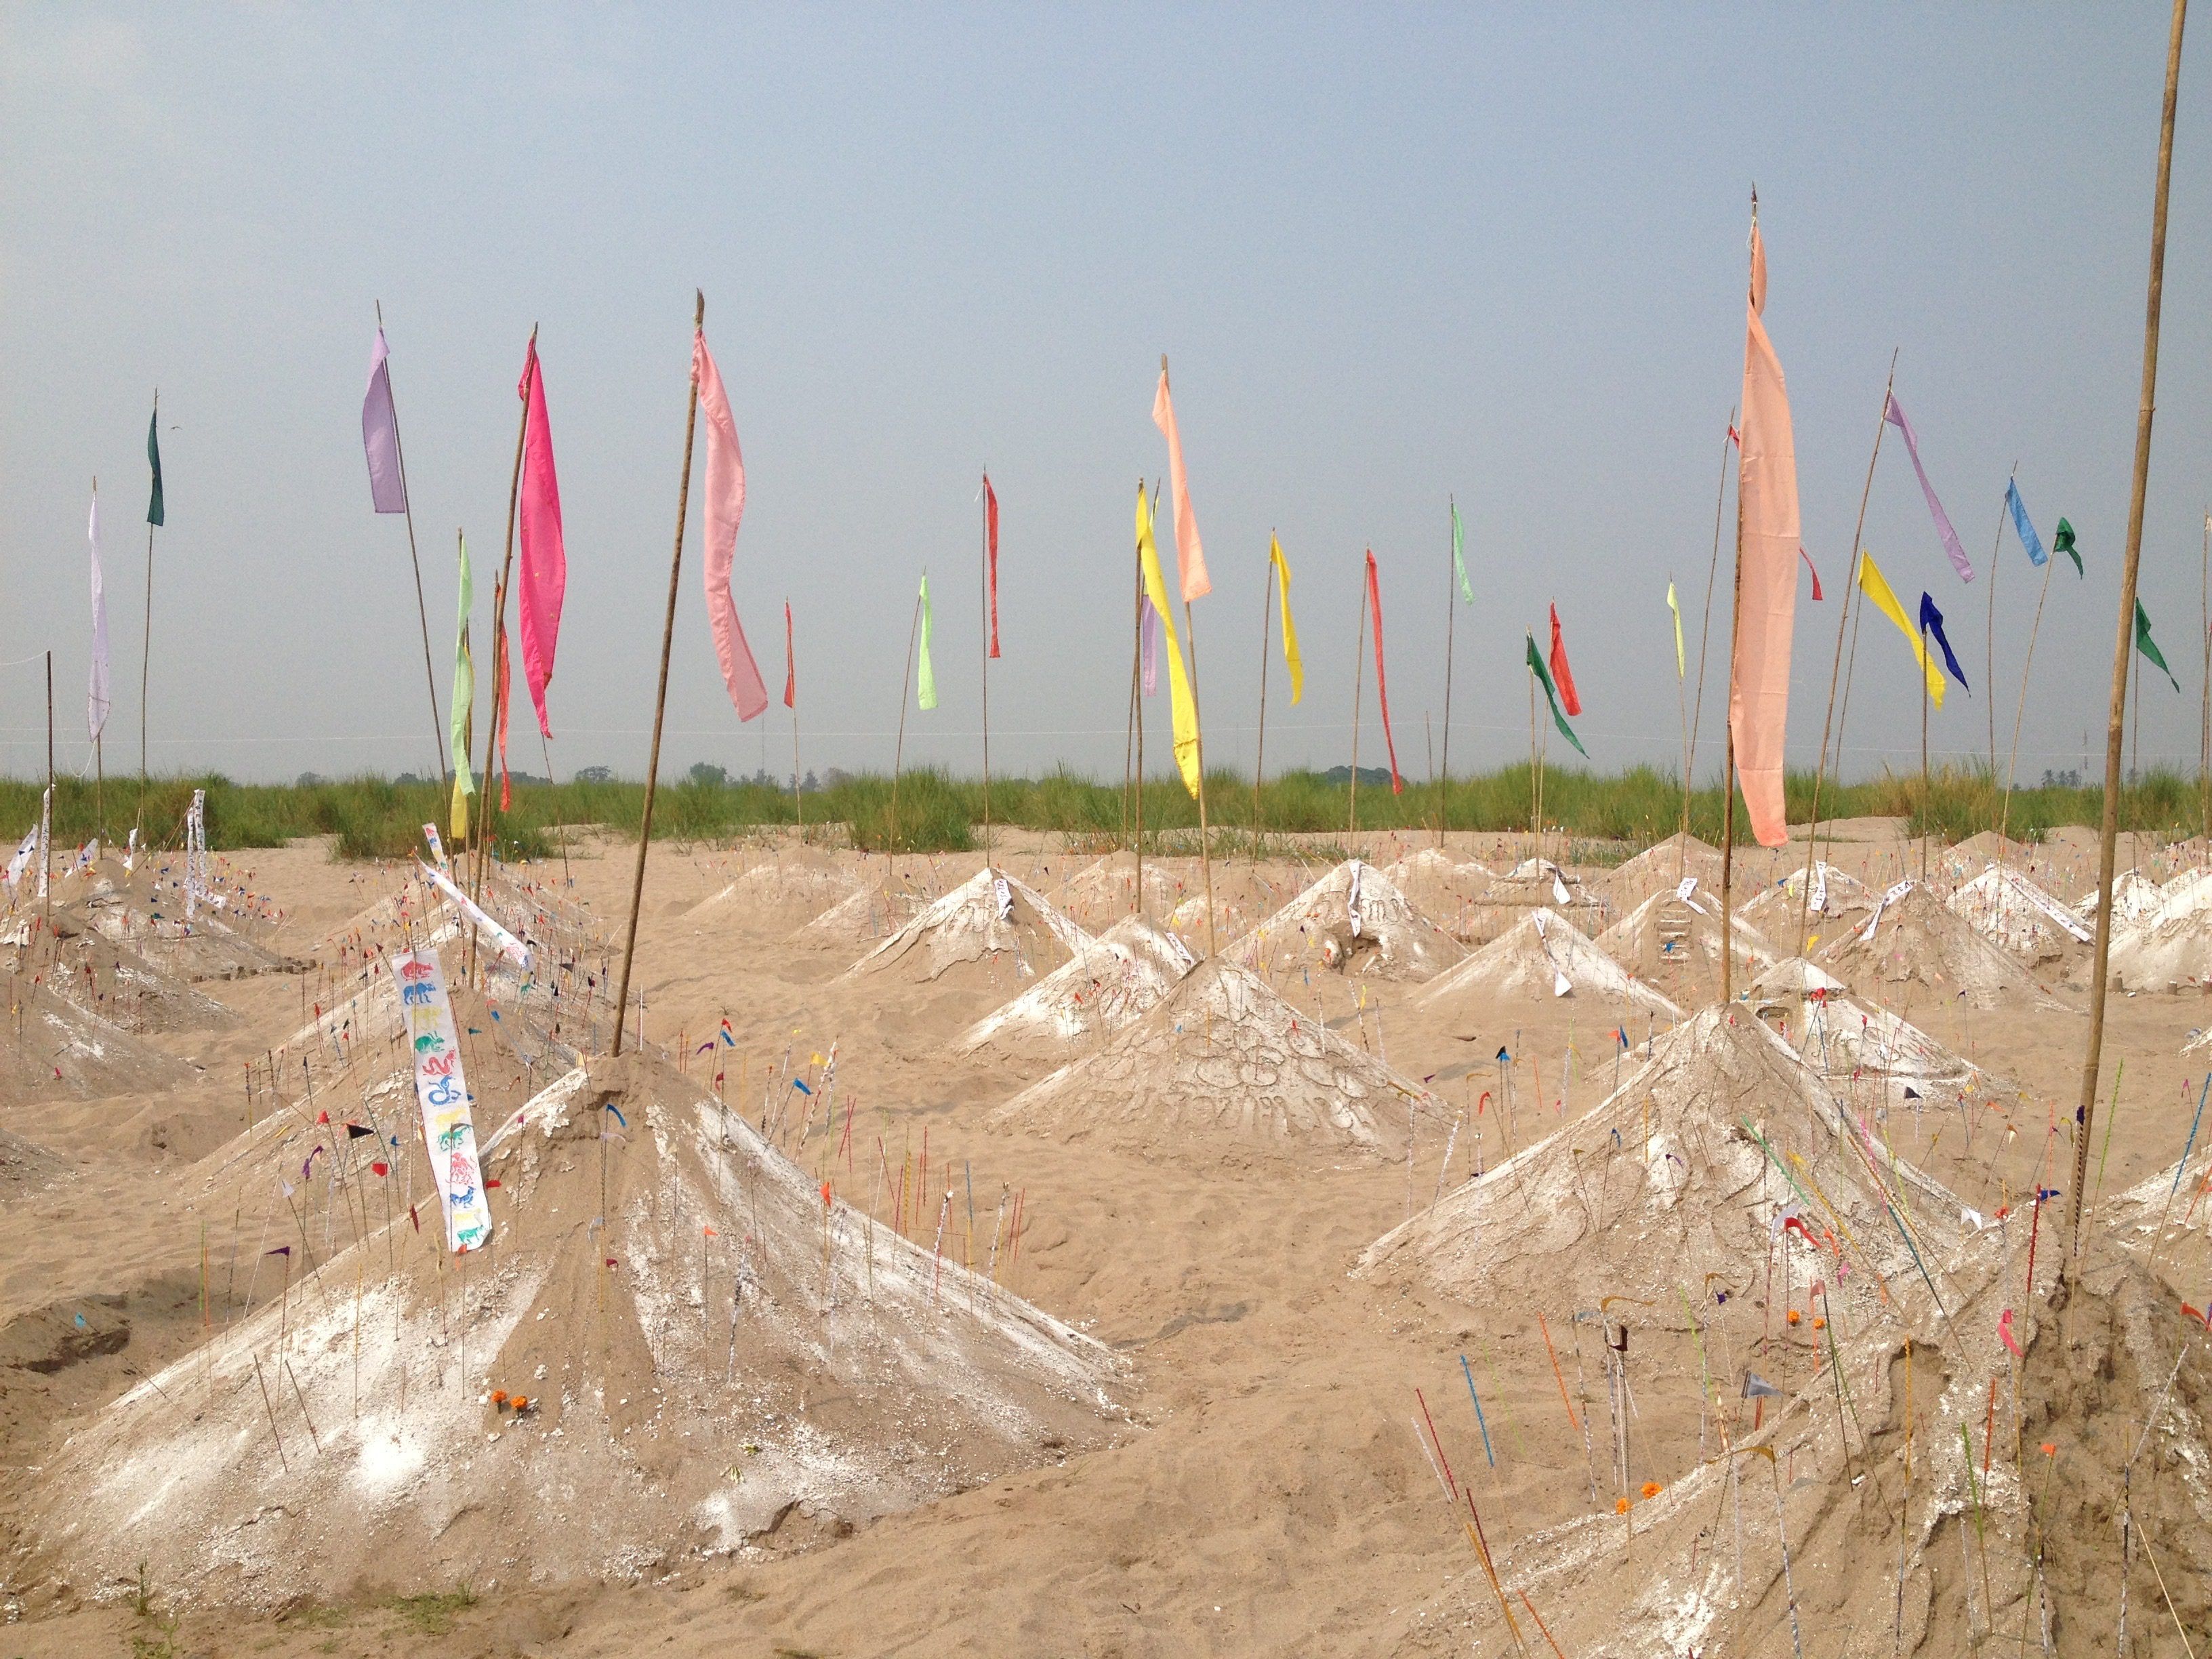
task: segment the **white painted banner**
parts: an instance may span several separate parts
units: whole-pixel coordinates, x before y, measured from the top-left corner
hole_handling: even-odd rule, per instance
[[[493,1232],[455,1023],[435,952],[418,949],[400,953],[395,960],[428,1159],[446,1215],[449,1249],[457,1254],[483,1248]]]
[[[454,905],[472,925],[489,938],[496,948],[526,974],[531,971],[533,954],[525,943],[500,925],[471,899],[441,871],[417,860],[423,875]]]

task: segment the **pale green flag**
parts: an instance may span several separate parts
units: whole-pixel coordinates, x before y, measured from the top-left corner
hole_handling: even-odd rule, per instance
[[[465,843],[469,830],[468,798],[476,793],[468,758],[471,744],[474,682],[470,625],[472,605],[472,575],[465,537],[459,540],[458,628],[452,703],[451,752],[455,780],[451,811],[453,836],[457,844]]]
[[[919,659],[917,675],[917,706],[923,710],[933,709],[939,704],[930,650],[933,620],[927,575],[925,571],[920,586],[921,619]]]
[[[1472,605],[1475,599],[1463,559],[1463,526],[1454,500],[1451,505],[1452,549],[1455,571],[1464,602]]]

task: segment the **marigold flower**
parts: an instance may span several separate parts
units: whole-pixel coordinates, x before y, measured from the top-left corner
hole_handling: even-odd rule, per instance
[[[1660,1484],[1655,1481],[1646,1481],[1641,1489],[1643,1498],[1647,1500],[1656,1498],[1662,1489]]]
[[[1616,1514],[1626,1514],[1631,1507],[1631,1500],[1626,1497],[1616,1499]]]

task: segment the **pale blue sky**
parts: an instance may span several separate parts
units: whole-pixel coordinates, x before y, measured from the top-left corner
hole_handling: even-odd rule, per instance
[[[161,385],[170,520],[156,546],[154,763],[257,778],[430,766],[428,721],[404,529],[370,513],[357,422],[375,300],[383,300],[445,696],[457,526],[477,556],[482,618],[502,538],[524,338],[538,322],[572,562],[554,703],[556,767],[642,768],[677,487],[692,287],[701,287],[750,467],[735,591],[769,681],[781,680],[781,600],[798,611],[805,763],[887,767],[915,579],[932,571],[941,708],[908,720],[908,758],[976,767],[976,472],[988,460],[1002,496],[1002,658],[992,678],[994,769],[1120,771],[1128,675],[1129,494],[1165,461],[1148,412],[1159,352],[1168,350],[1216,593],[1197,612],[1211,759],[1249,765],[1267,534],[1289,553],[1309,674],[1302,707],[1271,685],[1269,766],[1345,758],[1362,547],[1380,560],[1400,763],[1425,775],[1424,714],[1442,715],[1448,492],[1462,503],[1477,599],[1458,623],[1454,766],[1526,752],[1522,633],[1560,604],[1597,763],[1680,764],[1667,580],[1690,609],[1692,675],[1725,419],[1740,386],[1747,193],[1757,181],[1770,257],[1769,322],[1794,398],[1806,535],[1831,599],[1800,606],[1791,756],[1814,750],[1850,537],[1890,352],[1933,479],[1981,568],[2011,464],[2045,537],[2069,515],[2091,574],[2059,571],[2038,651],[2021,769],[2076,764],[2104,709],[2132,450],[2165,6],[2026,9],[540,8],[7,5],[0,49],[0,659],[54,647],[65,766],[83,760],[85,491],[100,476],[117,672],[110,769],[135,766],[147,399]],[[2195,763],[2201,518],[2208,492],[2212,120],[2201,30],[2185,60],[2143,593],[2185,692],[2148,685],[2143,750]],[[1984,748],[1984,580],[1963,589],[1944,562],[1900,446],[1886,443],[1864,538],[1908,604],[1933,592],[1976,688],[1936,719],[1939,752]],[[704,625],[695,523],[687,549],[665,764],[757,765],[763,741],[723,697]],[[1873,618],[1861,635],[1848,768],[1917,765],[1918,705],[1901,641]],[[2007,743],[2038,576],[2007,534],[1997,599],[1999,741]],[[37,671],[0,667],[0,768],[43,764]],[[780,771],[791,746],[780,703],[765,747]]]

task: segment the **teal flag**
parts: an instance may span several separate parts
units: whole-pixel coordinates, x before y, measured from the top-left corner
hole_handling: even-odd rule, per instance
[[[1588,758],[1587,751],[1570,726],[1559,706],[1553,682],[1531,634],[1527,636],[1527,662],[1530,670],[1542,685],[1554,721],[1559,731],[1577,751]]]
[[[2153,639],[2150,621],[2139,598],[2136,602],[2135,614],[2135,643],[2136,650],[2166,674],[2178,693],[2180,688],[2161,653]]]
[[[2054,546],[2056,550],[2064,553],[2073,559],[2077,569],[2077,578],[2085,574],[2082,561],[2075,544],[2075,533],[2069,520],[2063,516],[2057,522],[2054,538]]]
[[[1451,506],[1452,551],[1456,574],[1464,602],[1472,605],[1474,598],[1463,559],[1463,526],[1454,500]]]
[[[920,586],[921,621],[917,677],[917,703],[921,710],[931,710],[938,706],[938,697],[930,650],[933,620],[927,575],[924,572]]]
[[[158,400],[149,422],[147,453],[151,472],[151,487],[147,523],[158,526],[165,524],[165,514],[162,472],[158,442]]]

